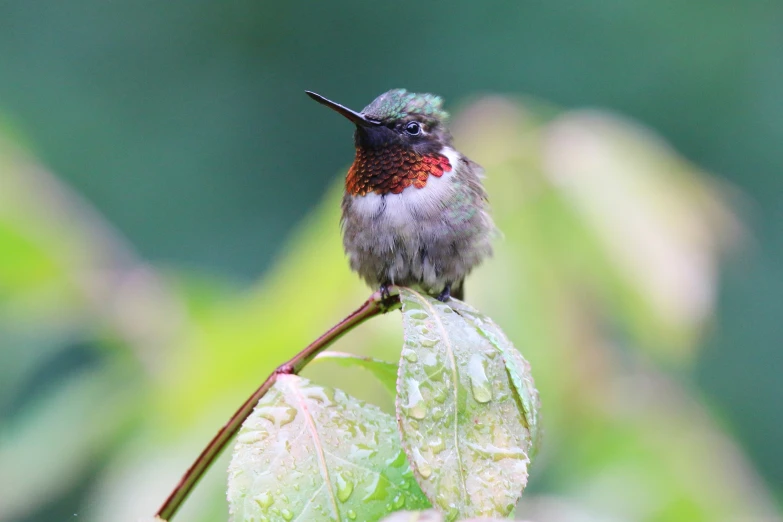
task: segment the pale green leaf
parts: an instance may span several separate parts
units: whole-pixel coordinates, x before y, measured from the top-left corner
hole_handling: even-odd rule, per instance
[[[319,354],[313,361],[334,361],[347,367],[356,366],[362,368],[372,373],[394,397],[396,394],[396,384],[398,369],[398,365],[378,359],[344,352],[332,351],[326,351]]]
[[[475,327],[475,317],[465,318],[448,305],[412,290],[401,288],[401,297],[405,342],[401,357],[396,406],[403,444],[422,490],[433,503],[443,511],[447,520],[463,517],[509,516],[526,485],[532,438],[519,392],[510,376],[513,372],[507,368],[510,344],[491,341]]]
[[[433,509],[423,511],[405,511],[397,512],[383,519],[383,522],[444,522],[444,515],[438,511]],[[481,518],[461,519],[460,522],[501,522],[502,519],[492,518],[485,518]]]
[[[506,369],[522,406],[524,416],[532,439],[531,458],[538,449],[540,441],[540,429],[539,418],[540,402],[539,395],[534,383],[530,365],[513,345],[506,335],[494,321],[463,302],[452,299],[449,304],[459,315],[483,337],[487,339],[501,354],[505,363]]]
[[[443,515],[438,511],[434,509],[431,509],[426,511],[403,511],[397,512],[383,519],[382,522],[443,522]]]
[[[229,470],[228,497],[234,522],[267,520],[274,521],[324,521],[357,519],[371,521],[378,520],[395,509],[430,507],[413,478],[410,467],[401,448],[393,417],[338,390],[318,386],[305,379],[291,375],[283,375],[257,406],[240,431]]]

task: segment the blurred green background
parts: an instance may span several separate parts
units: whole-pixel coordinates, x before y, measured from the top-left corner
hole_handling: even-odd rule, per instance
[[[302,93],[309,88],[358,109],[391,87],[441,94],[453,116],[458,146],[487,169],[490,198],[504,236],[494,259],[468,281],[468,300],[500,322],[530,361],[542,395],[546,427],[544,447],[518,515],[535,520],[777,520],[783,495],[783,362],[783,177],[783,3],[691,1],[411,2],[67,2],[0,1],[0,521],[133,520],[152,513],[209,437],[270,370],[361,301],[368,292],[348,270],[339,246],[339,179],[352,158],[351,127]],[[341,349],[394,357],[401,337],[395,316],[363,326],[339,344]],[[225,458],[198,488],[181,520],[225,520]],[[322,367],[310,375],[389,406],[379,387],[347,370]]]

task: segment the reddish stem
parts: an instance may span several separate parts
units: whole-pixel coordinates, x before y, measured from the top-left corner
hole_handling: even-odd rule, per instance
[[[239,429],[244,421],[251,413],[258,402],[276,382],[278,376],[282,374],[297,374],[318,354],[340,337],[369,318],[385,313],[399,306],[399,295],[392,295],[384,299],[380,292],[376,292],[356,310],[324,333],[290,360],[279,366],[239,408],[208,444],[185,473],[155,515],[164,521],[170,520],[175,514],[201,478]]]

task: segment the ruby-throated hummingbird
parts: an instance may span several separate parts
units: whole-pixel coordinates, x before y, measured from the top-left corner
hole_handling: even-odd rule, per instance
[[[341,114],[357,126],[354,135],[356,157],[346,176],[342,210],[343,243],[352,268],[372,287],[388,295],[388,285],[415,286],[445,302],[452,296],[462,299],[465,276],[492,252],[490,241],[494,231],[494,225],[487,211],[487,196],[481,182],[482,168],[452,147],[452,138],[445,124],[447,113],[442,110],[442,99],[436,95],[410,93],[403,89],[393,89],[379,96],[359,113],[307,90],[311,98]]]

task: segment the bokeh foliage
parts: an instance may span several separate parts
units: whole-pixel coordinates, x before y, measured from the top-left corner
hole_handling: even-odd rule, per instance
[[[563,112],[521,99],[490,97],[468,104],[453,123],[459,148],[484,165],[494,216],[505,237],[496,242],[496,255],[468,280],[467,300],[498,322],[530,361],[543,404],[543,444],[517,514],[538,521],[559,520],[567,514],[598,520],[728,520],[777,517],[775,505],[756,472],[683,376],[698,358],[704,329],[715,315],[720,249],[738,234],[739,226],[714,179],[694,167],[648,131],[628,121],[600,112]],[[272,269],[249,288],[240,288],[213,275],[148,264],[97,213],[9,139],[3,139],[0,182],[0,330],[3,349],[2,430],[0,434],[0,491],[14,493],[0,502],[0,521],[64,516],[47,510],[59,498],[79,498],[79,520],[134,520],[152,513],[202,446],[242,400],[276,366],[361,302],[368,292],[346,266],[339,239],[339,182],[301,225]],[[396,360],[402,345],[398,316],[373,320],[339,342],[336,349]],[[225,519],[226,459],[219,461],[179,517],[194,522]],[[393,410],[387,392],[373,380],[323,363],[306,372],[307,377]]]

